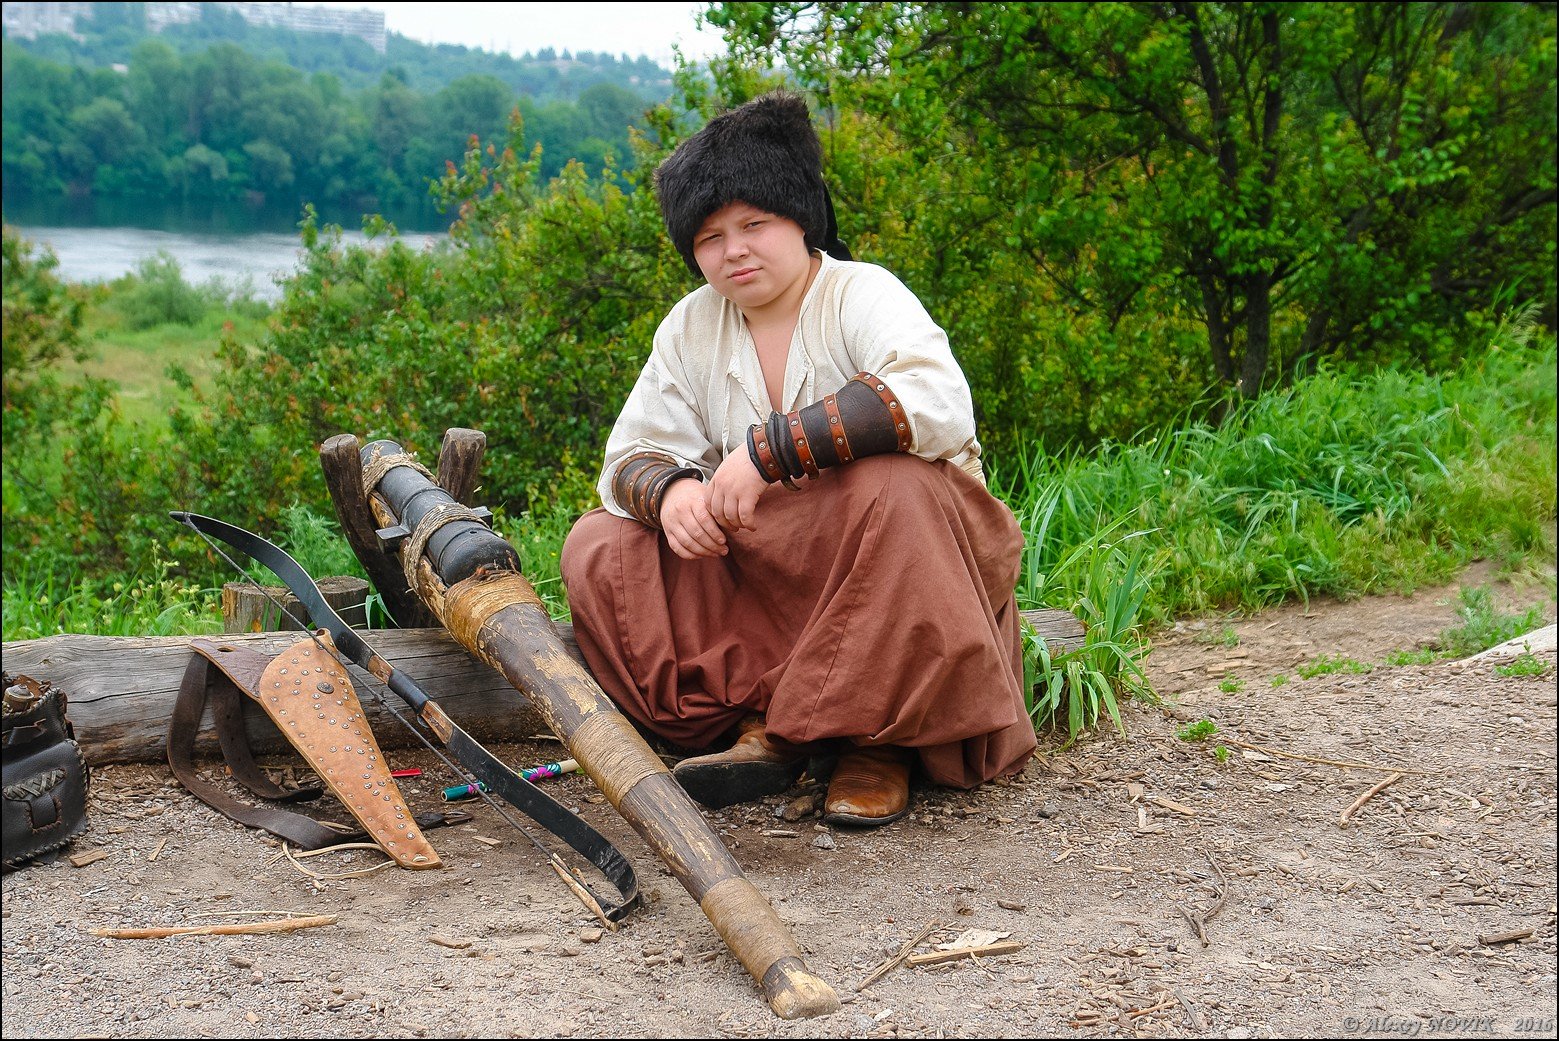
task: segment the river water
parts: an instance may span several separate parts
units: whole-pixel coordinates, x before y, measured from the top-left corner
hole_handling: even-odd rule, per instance
[[[295,271],[302,243],[297,232],[256,231],[243,233],[170,231],[130,227],[88,227],[17,225],[17,231],[35,244],[48,244],[60,262],[56,272],[65,280],[76,282],[106,282],[134,270],[142,260],[164,250],[178,261],[186,281],[197,285],[218,277],[229,287],[250,287],[254,298],[274,302],[282,295],[277,279]],[[411,233],[401,236],[408,245],[420,247],[443,238],[443,233]],[[344,241],[359,243],[367,241],[361,232],[343,232]]]
[[[297,223],[300,213],[289,206],[202,205],[162,199],[21,199],[8,197],[3,200],[4,220],[29,241],[50,246],[59,261],[58,274],[70,282],[110,281],[136,269],[141,261],[163,250],[177,259],[186,281],[198,285],[217,277],[230,287],[250,287],[255,298],[274,302],[282,294],[276,280],[295,271],[301,246]],[[403,231],[402,240],[416,248],[443,239],[448,221],[431,211],[409,215],[401,227],[438,228],[433,231]],[[327,212],[320,219],[348,229],[361,225],[360,214]],[[342,237],[349,243],[367,242],[362,232],[347,230]]]

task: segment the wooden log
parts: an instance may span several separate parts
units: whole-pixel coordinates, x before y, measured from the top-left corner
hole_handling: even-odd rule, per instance
[[[89,764],[164,760],[167,725],[189,655],[188,637],[108,637],[65,634],[42,639],[6,642],[2,648],[7,670],[58,684],[69,698],[69,716]],[[520,740],[545,731],[547,726],[528,700],[497,672],[472,658],[444,629],[369,630],[364,636],[395,668],[404,670],[437,697],[458,724],[482,740]],[[373,697],[385,689],[362,669],[349,667],[379,743],[389,750],[417,743]],[[1059,653],[1081,646],[1082,626],[1072,615],[1058,611],[1023,612]],[[262,711],[246,705],[245,724],[256,752],[285,752],[291,750]],[[235,644],[275,654],[299,639],[297,633],[259,632],[227,637]],[[570,624],[556,626],[561,643],[575,661],[583,664]],[[197,754],[218,755],[215,740],[206,734],[197,745]],[[385,694],[400,712],[404,710],[397,697]]]
[[[104,637],[67,634],[34,640],[5,642],[2,651],[7,671],[55,683],[67,694],[69,717],[89,764],[165,760],[167,728],[180,683],[191,654],[188,637]],[[442,629],[370,631],[363,635],[383,656],[438,696],[440,703],[460,726],[483,740],[517,740],[546,731],[539,715],[504,678],[474,659]],[[403,714],[407,708],[375,679],[354,665],[349,670],[377,739],[387,750],[421,744],[378,703],[375,691]],[[254,704],[245,704],[245,726],[256,753],[293,751],[265,714]],[[276,655],[299,639],[301,634],[270,632],[227,636],[220,641]],[[197,754],[220,756],[209,725],[197,744]]]
[[[246,633],[296,631],[306,626],[311,629],[315,627],[306,609],[289,590],[282,586],[260,586],[250,582],[229,582],[222,587],[221,600],[224,633]],[[347,576],[330,576],[318,580],[317,584],[327,604],[353,628],[364,628],[367,624],[366,603],[370,590],[366,580]]]
[[[1055,609],[1044,608],[1020,612],[1021,617],[1032,627],[1040,639],[1044,641],[1053,656],[1063,654],[1083,646],[1086,636],[1086,625],[1070,612]]]

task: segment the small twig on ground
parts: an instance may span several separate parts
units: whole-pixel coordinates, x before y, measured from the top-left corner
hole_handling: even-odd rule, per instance
[[[1134,1019],[1157,1012],[1167,1010],[1174,1007],[1178,1003],[1174,1000],[1168,1000],[1149,1007],[1133,1010],[1126,1013],[1129,1019]]]
[[[1394,774],[1371,787],[1346,808],[1339,815],[1338,823],[1340,827],[1345,826],[1354,813],[1373,797],[1403,777],[1403,773],[1394,773]]]
[[[1532,928],[1528,928],[1496,934],[1484,934],[1478,936],[1479,943],[1492,946],[1521,940],[1533,936],[1536,930]]]
[[[335,924],[337,920],[335,914],[267,922],[224,925],[173,927],[127,928],[121,929],[108,928],[91,930],[91,935],[117,939],[137,939],[160,938],[185,935],[223,935],[279,933]]]
[[[68,857],[69,862],[75,867],[79,868],[84,867],[110,856],[113,851],[103,848],[98,848],[73,854]]]
[[[1227,737],[1222,737],[1218,740],[1223,744],[1299,761],[1350,769],[1358,769],[1425,776],[1433,776],[1441,771],[1433,771],[1417,770],[1399,766],[1384,766],[1314,757],[1288,752]]]
[[[904,961],[916,947],[926,939],[939,925],[938,920],[932,920],[913,938],[904,944],[896,954],[879,964],[867,978],[855,988],[857,992],[863,991]]]
[[[977,947],[960,948],[917,955],[909,955],[906,959],[907,963],[914,966],[931,965],[963,958],[970,958],[978,962],[980,956],[987,957],[1019,952],[1025,945],[1021,942],[1008,940]]]
[[[1185,908],[1177,905],[1177,911],[1187,923],[1193,934],[1199,941],[1204,948],[1210,946],[1210,942],[1207,937],[1204,924],[1200,916],[1194,914]]]
[[[316,881],[328,881],[364,877],[395,864],[383,847],[376,843],[347,843],[315,850],[294,852],[285,841],[282,846],[284,858],[298,871]],[[387,860],[367,868],[330,874],[316,872],[299,863],[299,859],[349,849],[373,849],[386,854]]]
[[[1177,907],[1177,911],[1184,918],[1203,947],[1211,946],[1204,926],[1219,914],[1220,914],[1227,900],[1229,889],[1227,879],[1216,861],[1204,849],[1203,854],[1216,875],[1218,880],[1218,894],[1212,906],[1206,913],[1195,913],[1183,907]]]
[[[276,909],[251,909],[247,910],[217,911],[200,911],[190,912],[195,917],[237,917],[255,915],[273,915],[285,918],[316,917],[310,912],[293,911]]]
[[[1195,1006],[1178,987],[1172,987],[1172,992],[1191,1020],[1191,1027],[1198,1032],[1204,1032],[1207,1028],[1206,1021]]]

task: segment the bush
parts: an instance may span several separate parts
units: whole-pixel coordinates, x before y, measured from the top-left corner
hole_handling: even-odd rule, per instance
[[[227,305],[229,293],[218,281],[196,287],[185,280],[179,262],[168,251],[158,251],[155,255],[143,258],[134,271],[112,282],[106,306],[118,315],[128,329],[141,330],[164,325],[193,326],[200,322],[210,309]]]

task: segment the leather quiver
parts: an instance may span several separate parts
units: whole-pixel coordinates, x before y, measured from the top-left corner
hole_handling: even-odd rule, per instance
[[[335,658],[328,635],[322,630],[272,657],[233,645],[202,639],[191,640],[193,654],[169,725],[168,762],[182,784],[204,802],[238,822],[263,829],[305,849],[319,849],[356,840],[347,828],[337,829],[295,812],[246,804],[200,778],[193,762],[194,741],[208,697],[225,759],[234,779],[261,797],[288,802],[304,801],[318,794],[318,789],[281,790],[257,767],[243,730],[241,698],[257,704],[368,834],[401,868],[432,869],[443,865],[422,832],[423,821],[412,813],[390,774],[344,665]]]
[[[25,676],[3,675],[5,708],[0,721],[0,783],[3,787],[3,867],[8,870],[65,846],[85,831],[89,772],[66,716],[66,695],[56,687]]]

